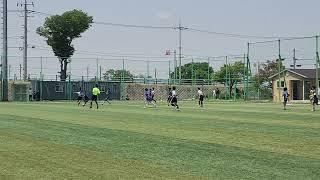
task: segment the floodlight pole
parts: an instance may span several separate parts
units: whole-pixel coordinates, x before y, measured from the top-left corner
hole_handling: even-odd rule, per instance
[[[2,67],[2,100],[4,101],[8,101],[8,57],[7,55],[8,51],[8,47],[7,26],[7,0],[3,0],[3,50]]]
[[[278,86],[279,96],[279,103],[281,100],[281,90],[280,92],[281,86],[281,66],[282,62],[280,61],[282,61],[281,54],[281,41],[279,38],[278,43],[278,69],[279,77],[278,82],[279,86],[278,84],[279,88]]]
[[[181,64],[182,58],[182,32],[181,21],[179,24],[179,85],[181,85],[181,79],[182,77],[181,72],[181,68],[182,62]]]
[[[245,100],[247,100],[247,86],[246,82],[247,84],[246,79],[247,79],[246,76],[247,75],[246,70],[246,54],[244,54],[243,57],[243,87],[244,85],[243,98]]]
[[[168,68],[169,73],[168,76],[169,74],[168,84],[171,85],[171,64],[170,59],[168,62],[169,66],[169,70]]]
[[[27,79],[27,60],[28,46],[27,48],[28,35],[27,30],[28,32],[28,12],[27,8],[28,4],[27,5],[27,0],[25,0],[24,5],[24,38],[23,59],[23,78],[25,82]]]
[[[96,81],[100,81],[98,80],[99,76],[99,58],[97,58],[96,61]]]
[[[207,71],[208,75],[206,76],[208,76],[208,80],[207,84],[210,85],[210,79],[211,81],[210,74],[210,57],[208,57],[208,70]]]
[[[317,34],[316,39],[316,93],[318,97],[319,93],[319,62],[320,64],[319,59],[319,46],[318,39],[319,41],[319,37]]]
[[[229,90],[229,88],[227,88],[228,82],[228,76],[227,78],[228,74],[228,56],[226,56],[225,59],[225,68],[226,66],[225,71],[225,85],[228,92]],[[227,97],[227,91],[226,94],[225,99],[227,99],[226,95]]]
[[[177,53],[175,49],[174,51],[174,85],[176,83],[177,77],[177,56],[176,58]]]
[[[245,65],[245,73],[244,71],[245,77],[245,100],[247,100],[248,96],[248,91],[249,87],[248,89],[249,74],[250,62],[249,64],[250,58],[250,43],[247,43],[247,59],[244,54],[245,62],[244,61]]]

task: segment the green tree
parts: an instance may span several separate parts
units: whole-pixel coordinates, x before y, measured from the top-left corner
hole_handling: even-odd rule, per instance
[[[209,71],[210,79],[213,73],[213,68],[206,62],[197,62],[195,63],[190,63],[186,64],[181,67],[181,78],[184,79],[208,79],[208,69],[209,67]],[[179,78],[179,66],[176,70],[177,78],[178,80]],[[174,79],[174,73],[173,71],[170,75],[171,78]]]
[[[130,79],[134,78],[134,76],[130,71],[124,70],[118,70],[111,69],[107,70],[103,75],[103,78],[106,80],[120,80],[122,76],[123,73],[125,79]]]
[[[266,85],[268,89],[272,87],[272,81],[269,77],[279,73],[279,60],[273,61],[268,60],[266,63],[261,64],[260,68],[259,66],[258,68],[258,72],[257,74],[253,76],[253,80],[255,88],[260,88],[264,85]],[[280,71],[283,71],[285,68],[281,62],[280,67],[281,65]]]
[[[222,66],[219,71],[217,71],[214,75],[214,79],[219,82],[223,84],[225,84],[225,86],[227,86],[226,82],[228,82],[230,93],[232,92],[234,84],[237,82],[243,81],[242,80],[245,72],[244,70],[245,66],[243,62],[239,61],[238,61],[233,64],[230,64]]]
[[[38,28],[37,29],[37,33],[41,36],[45,38],[48,45],[52,47],[54,54],[58,57],[60,64],[60,80],[65,81],[67,77],[67,64],[70,63],[70,58],[74,53],[75,50],[73,44],[72,46],[72,41],[76,38],[80,38],[82,33],[86,31],[90,27],[93,22],[92,16],[89,16],[84,12],[80,10],[74,10],[65,12],[61,15],[56,15],[46,18],[44,25]]]

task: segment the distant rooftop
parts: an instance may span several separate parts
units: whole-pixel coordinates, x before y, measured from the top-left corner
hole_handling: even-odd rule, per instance
[[[311,79],[315,79],[316,75],[316,70],[314,69],[286,69],[281,72],[282,73],[286,71],[288,71],[304,78]],[[273,78],[279,74],[279,73],[276,74],[270,77],[271,78]]]

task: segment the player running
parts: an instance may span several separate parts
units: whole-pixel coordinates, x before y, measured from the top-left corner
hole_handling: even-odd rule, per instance
[[[170,104],[174,107],[179,111],[179,108],[177,98],[176,87],[173,87],[172,90],[172,96]]]
[[[286,108],[288,101],[289,96],[288,89],[286,88],[284,88],[284,91],[282,97],[283,95],[283,106],[284,108],[282,109],[286,110]]]
[[[147,108],[148,105],[151,104],[154,106],[152,107],[156,107],[155,103],[152,101],[152,93],[150,88],[150,90],[147,88],[146,87],[144,94],[145,100],[145,104],[144,108]]]
[[[86,91],[84,91],[84,95],[83,102],[84,100],[83,106],[85,106],[88,101],[89,103],[89,98],[86,93]]]
[[[82,100],[84,100],[84,91],[82,91],[81,87],[79,91],[80,92],[75,92],[76,95],[77,93],[77,103],[79,107],[80,105]]]
[[[198,87],[198,92],[199,106],[201,108],[203,108],[204,94],[202,90],[201,91],[200,87]]]
[[[153,102],[155,103],[158,102],[154,99],[155,95],[155,88],[153,87],[151,91],[150,89],[151,93],[151,97]]]
[[[98,87],[98,84],[96,84],[92,91],[92,100],[91,98],[90,108],[92,108],[92,102],[95,101],[95,102],[98,110],[99,106],[97,101],[98,99],[98,95],[100,95],[100,91]]]
[[[314,85],[310,91],[310,100],[312,108],[311,112],[312,111],[315,111],[316,109],[317,104],[318,106],[318,97],[316,93],[316,88]]]
[[[103,103],[102,104],[103,106],[105,102],[108,102],[110,104],[112,103],[110,102],[112,93],[110,88],[109,87],[106,93],[107,97],[105,98]]]

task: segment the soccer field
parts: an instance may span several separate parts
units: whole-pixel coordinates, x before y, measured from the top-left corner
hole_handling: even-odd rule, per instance
[[[181,112],[174,111],[163,103],[155,110],[151,108],[143,109],[143,102],[113,102],[113,104],[101,106],[99,110],[79,107],[72,103],[0,103],[0,179],[44,179],[48,178],[59,179],[73,178],[78,179],[221,179],[320,179],[320,112],[310,112],[309,105],[293,105],[286,111],[281,110],[281,104],[233,103],[215,103],[205,104],[206,109],[199,109],[195,102],[180,102]]]

